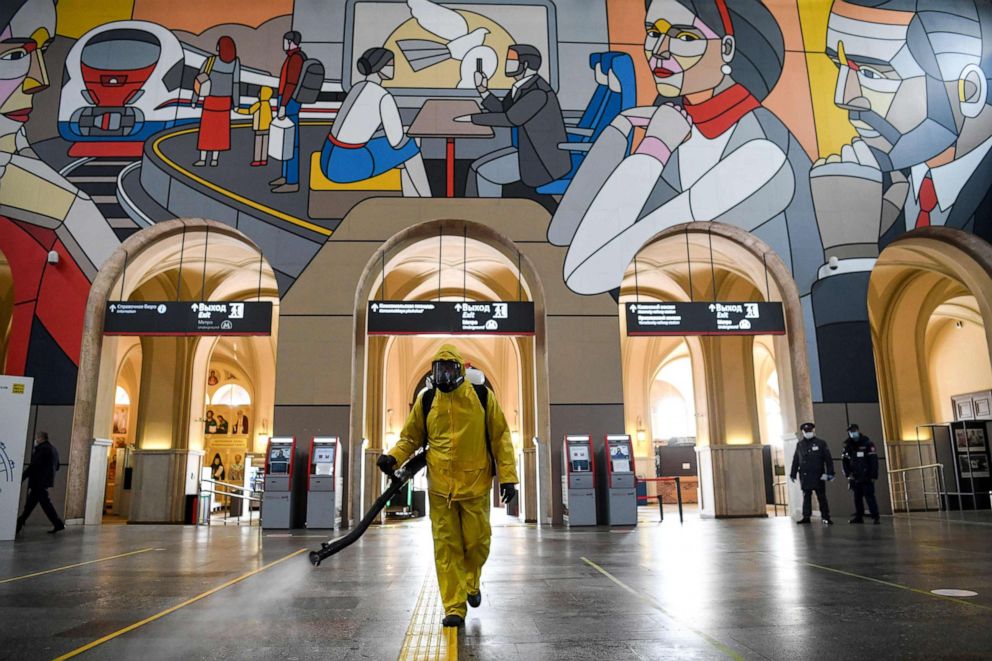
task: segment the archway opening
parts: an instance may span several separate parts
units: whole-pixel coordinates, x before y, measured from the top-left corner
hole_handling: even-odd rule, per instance
[[[363,401],[360,434],[375,455],[394,446],[438,349],[444,344],[455,344],[467,363],[482,371],[507,420],[522,486],[535,479],[533,466],[528,469],[523,456],[536,452],[531,441],[539,432],[536,334],[485,332],[470,335],[423,332],[404,334],[367,335],[362,333],[365,347]],[[433,237],[422,231],[421,236],[389,246],[379,255],[368,285],[366,301],[428,301],[481,303],[486,302],[533,301],[533,286],[520,273],[520,257],[474,226],[466,224],[449,234],[434,226]],[[426,498],[426,476],[416,478],[409,498],[390,505],[393,515],[405,515],[414,510],[423,515]],[[498,516],[536,517],[537,497],[534,493],[529,505],[523,504],[526,489],[522,488],[518,504],[504,509],[494,492],[493,507]],[[366,504],[377,495],[378,480],[368,480],[369,461],[362,464],[365,477],[362,498]]]
[[[897,479],[891,484],[894,509],[933,509],[946,493],[945,502],[956,508],[989,507],[989,437],[992,432],[992,365],[990,358],[992,316],[992,249],[962,231],[944,228],[930,228],[894,241],[882,252],[870,276],[868,303],[889,469],[902,469],[897,477],[910,474],[915,479]],[[910,470],[933,464],[943,465],[943,486],[938,481],[938,472],[926,469]],[[965,442],[958,442],[957,434],[964,433]]]
[[[275,357],[279,298],[275,275],[256,246],[240,233],[220,225],[176,222],[172,229],[156,226],[160,236],[129,251],[125,265],[114,279],[104,302],[176,302],[180,304],[259,301],[272,303],[272,326],[260,335],[242,335],[236,328],[211,332],[138,332],[132,335],[105,334],[102,338],[92,437],[113,440],[108,459],[108,488],[112,469],[114,480],[109,511],[131,522],[182,522],[192,517],[190,498],[198,492],[201,478],[242,486],[261,464],[274,407]],[[207,509],[227,515],[242,515],[241,500],[216,496]],[[127,394],[127,406],[120,403]]]
[[[808,388],[794,388],[797,376],[807,373],[798,363],[804,347],[800,308],[795,286],[774,252],[753,237],[716,223],[695,223],[665,232],[643,248],[627,270],[620,292],[625,414],[628,433],[635,439],[638,475],[644,479],[680,477],[683,502],[698,503],[702,516],[757,516],[786,511],[787,496],[784,484],[784,466],[797,422],[797,410],[811,410]],[[627,307],[656,302],[783,303],[786,333],[765,335],[734,332],[706,334],[659,328],[658,332],[627,334]],[[647,483],[649,501],[660,492],[666,504],[675,502],[675,485],[664,481]]]

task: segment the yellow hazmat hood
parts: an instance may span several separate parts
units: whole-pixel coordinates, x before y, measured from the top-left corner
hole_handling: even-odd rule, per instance
[[[457,348],[450,344],[443,344],[438,350],[434,356],[432,362],[440,361],[444,360],[457,362],[460,366],[462,375],[465,375],[465,364],[463,359]]]

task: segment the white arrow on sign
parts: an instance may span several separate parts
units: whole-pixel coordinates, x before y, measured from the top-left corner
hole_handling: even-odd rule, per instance
[[[197,311],[197,304],[195,303],[194,302],[191,306],[191,308],[194,312]]]
[[[709,309],[709,311],[713,312],[716,310],[716,306],[714,304],[710,304]]]
[[[637,311],[637,307],[635,304],[631,304],[630,306],[630,310],[631,312],[635,312]]]
[[[372,306],[372,310],[373,312],[377,312],[378,308],[378,305],[374,303]]]
[[[110,309],[111,312],[115,312],[116,308],[116,305],[112,304],[109,309]]]

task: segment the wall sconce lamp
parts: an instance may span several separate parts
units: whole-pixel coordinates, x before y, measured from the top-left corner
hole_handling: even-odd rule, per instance
[[[646,441],[646,431],[642,425],[642,421],[639,416],[637,419],[636,439],[638,442],[642,442]]]

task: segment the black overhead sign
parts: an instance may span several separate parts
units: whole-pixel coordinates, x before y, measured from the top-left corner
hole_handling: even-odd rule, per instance
[[[271,334],[272,302],[201,302],[181,301],[153,302],[113,301],[107,303],[105,312],[104,335],[177,336],[216,335],[245,336],[250,335],[267,335]]]
[[[368,305],[368,335],[436,334],[467,335],[533,335],[535,327],[533,302],[462,302],[440,301],[371,301]]]
[[[628,336],[738,335],[779,335],[785,333],[784,313],[781,303],[775,302],[638,302],[625,304]]]

